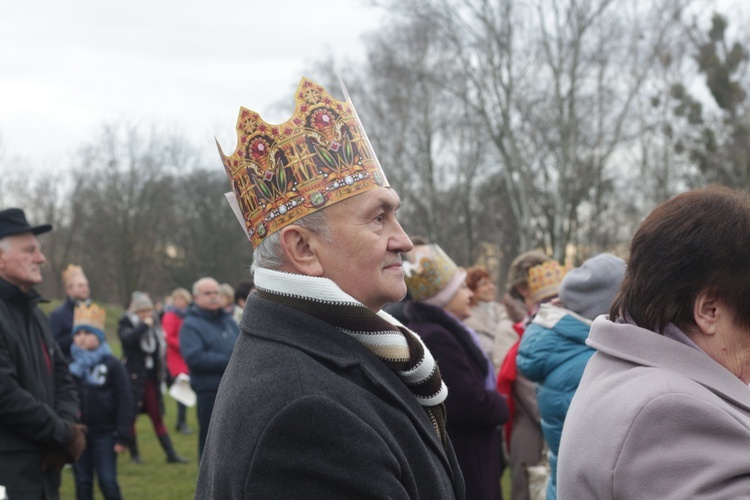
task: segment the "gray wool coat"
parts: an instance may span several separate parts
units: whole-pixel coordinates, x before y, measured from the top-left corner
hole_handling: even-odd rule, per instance
[[[701,351],[679,342],[633,325],[612,323],[606,316],[601,316],[593,323],[587,343],[598,351],[589,362],[564,424],[558,463],[558,498],[563,499],[679,499],[696,498],[709,499],[750,498],[750,389],[730,372]]]
[[[445,451],[425,412],[398,376],[355,339],[327,324],[298,311],[251,294],[241,324],[241,333],[219,389],[200,468],[196,499],[280,498],[331,499],[464,499],[464,483],[452,446]]]

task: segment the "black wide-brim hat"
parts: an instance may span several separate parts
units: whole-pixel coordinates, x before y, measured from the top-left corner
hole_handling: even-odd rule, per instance
[[[11,208],[0,211],[0,239],[9,236],[30,232],[36,235],[50,231],[53,227],[49,224],[45,224],[36,226],[31,226],[27,221],[23,210],[16,208]]]

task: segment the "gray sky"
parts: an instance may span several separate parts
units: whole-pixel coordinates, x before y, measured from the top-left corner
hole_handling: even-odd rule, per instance
[[[44,163],[65,160],[107,121],[120,120],[178,128],[195,144],[212,148],[215,135],[226,150],[233,150],[235,139],[234,126],[240,105],[256,110],[269,122],[283,122],[292,111],[294,90],[303,72],[325,57],[356,59],[365,53],[360,35],[377,29],[383,14],[356,0],[184,0],[180,1],[148,0],[68,0],[10,1],[0,1],[0,150],[8,157],[19,156]],[[285,98],[290,103],[284,114],[271,108]],[[314,80],[320,75],[304,74]]]

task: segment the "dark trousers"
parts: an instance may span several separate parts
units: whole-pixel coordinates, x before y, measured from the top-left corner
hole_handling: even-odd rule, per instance
[[[177,412],[177,419],[176,424],[178,428],[181,427],[186,426],[186,413],[187,407],[183,404],[178,401],[176,402]]]
[[[121,500],[122,496],[117,480],[117,455],[114,450],[115,440],[111,434],[93,435],[88,434],[87,439],[87,445],[84,452],[77,462],[73,464],[76,487],[76,500],[93,500],[94,472],[96,474],[103,497],[107,500]]]
[[[43,471],[43,450],[36,451],[6,451],[0,452],[0,485],[6,486],[6,493],[9,499],[41,498],[57,499],[61,478],[60,471],[53,468]]]
[[[197,414],[199,425],[198,457],[200,461],[204,447],[211,417],[216,397],[216,392],[208,392],[204,393],[197,393]]]

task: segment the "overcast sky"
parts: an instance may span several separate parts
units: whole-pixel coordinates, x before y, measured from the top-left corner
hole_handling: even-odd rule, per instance
[[[213,148],[213,136],[218,137],[225,150],[233,150],[235,138],[234,127],[239,105],[254,109],[270,122],[286,121],[293,105],[293,92],[301,76],[316,61],[331,55],[337,60],[364,55],[362,35],[377,29],[383,14],[358,0],[214,0],[210,1],[112,0],[4,1],[0,10],[0,149],[6,157],[20,156],[36,161],[65,160],[107,121],[126,120],[141,123],[180,127],[191,142]],[[285,115],[271,108],[285,98],[290,103]],[[314,80],[320,75],[304,74]]]

